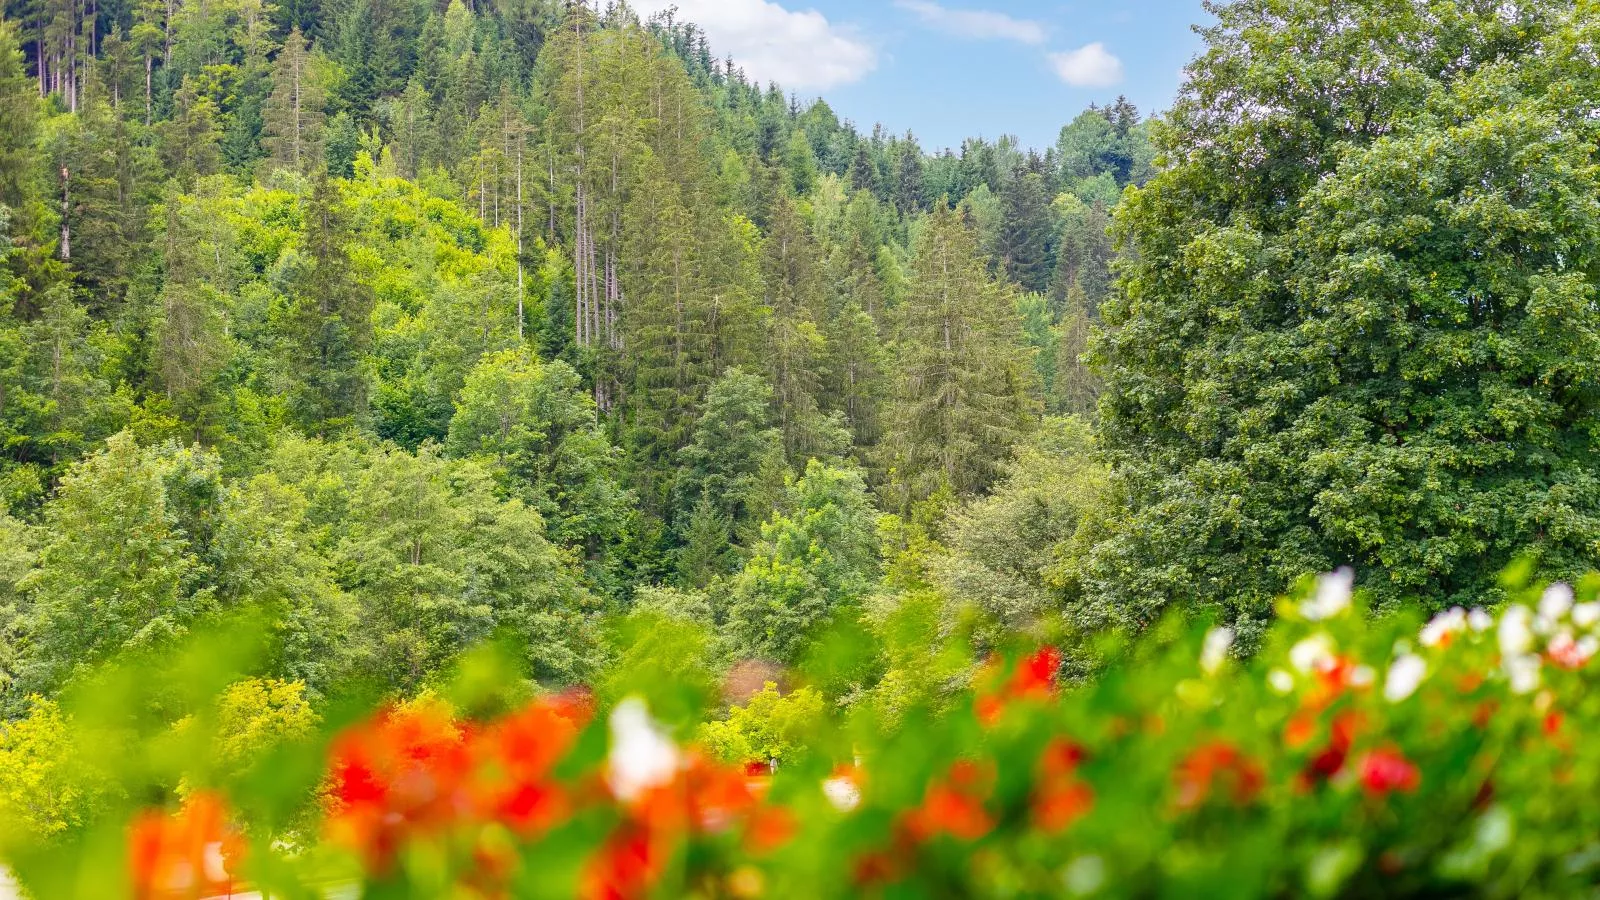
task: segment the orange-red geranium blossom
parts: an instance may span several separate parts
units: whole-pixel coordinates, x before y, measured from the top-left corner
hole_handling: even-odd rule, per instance
[[[1077,775],[1077,769],[1087,755],[1082,747],[1069,739],[1058,737],[1051,741],[1041,755],[1037,769],[1037,780],[1032,803],[1033,823],[1042,830],[1053,833],[1066,829],[1089,812],[1094,804],[1094,793],[1091,787]]]
[[[340,735],[331,751],[327,830],[331,840],[358,853],[375,871],[384,871],[407,841],[437,835],[457,828],[479,829],[492,822],[528,838],[562,820],[570,810],[566,794],[549,776],[576,737],[579,708],[559,701],[538,701],[489,726],[480,729],[456,722],[449,710],[439,704],[423,704],[391,710]]]
[[[974,709],[980,721],[987,725],[995,723],[1008,705],[1020,699],[1043,700],[1052,696],[1055,689],[1055,678],[1063,660],[1062,654],[1054,646],[1046,646],[1021,661],[1009,679],[995,691],[981,694],[975,699]],[[991,671],[996,670],[996,664],[991,663]]]
[[[1221,740],[1202,745],[1191,752],[1178,765],[1175,773],[1176,801],[1180,808],[1191,809],[1204,804],[1217,789],[1225,790],[1233,803],[1242,805],[1253,801],[1265,784],[1265,776],[1260,766],[1232,745]]]
[[[142,813],[131,822],[128,842],[130,873],[134,897],[144,900],[172,897],[203,897],[232,891],[235,883],[229,869],[243,854],[243,844],[227,822],[226,806],[219,796],[209,793],[198,793],[189,797],[174,814],[153,810]]]
[[[1420,771],[1396,749],[1381,749],[1370,752],[1363,758],[1360,768],[1361,783],[1368,793],[1377,796],[1397,791],[1406,792],[1416,791],[1420,783]]]
[[[901,822],[904,834],[919,843],[944,834],[965,841],[974,841],[989,833],[996,824],[982,802],[993,779],[993,771],[971,761],[963,760],[953,764],[947,777],[930,785],[920,806],[907,812]]]

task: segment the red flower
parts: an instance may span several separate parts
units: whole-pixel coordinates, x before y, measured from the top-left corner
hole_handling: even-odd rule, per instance
[[[1374,796],[1381,796],[1395,791],[1414,792],[1420,784],[1420,772],[1415,766],[1396,750],[1382,749],[1369,753],[1363,758],[1360,769],[1361,782],[1368,793]]]
[[[1211,796],[1215,787],[1225,790],[1234,804],[1242,805],[1253,801],[1264,785],[1265,778],[1260,766],[1228,743],[1218,741],[1201,746],[1190,753],[1177,767],[1175,777],[1178,807],[1190,810],[1205,803]]]
[[[1359,713],[1347,711],[1336,715],[1332,721],[1328,745],[1311,758],[1301,776],[1302,786],[1308,788],[1335,775],[1344,768],[1356,736],[1363,727],[1364,721]]]
[[[1024,697],[1048,697],[1053,693],[1057,674],[1063,661],[1062,654],[1054,647],[1046,646],[1024,660],[1013,677],[1011,683],[1011,692],[1013,696]]]
[[[751,812],[745,824],[744,845],[748,851],[757,855],[764,855],[773,852],[788,843],[799,830],[799,825],[793,813],[786,808],[775,806],[760,806]]]
[[[995,822],[984,806],[983,800],[993,779],[992,771],[973,762],[963,760],[953,764],[947,777],[930,785],[920,806],[905,813],[901,821],[901,830],[915,842],[922,843],[941,834],[966,841],[974,841],[986,835],[993,829]]]
[[[331,840],[359,853],[375,871],[384,871],[405,842],[462,830],[477,831],[492,823],[504,825],[525,838],[543,831],[567,816],[572,805],[565,790],[550,779],[552,769],[574,743],[578,726],[573,717],[587,715],[580,703],[561,699],[536,702],[482,729],[458,723],[444,705],[424,703],[387,711],[367,723],[348,730],[334,742],[330,767],[328,833]]]
[[[1048,645],[1022,660],[1006,682],[996,690],[979,694],[974,703],[974,709],[980,721],[986,725],[993,725],[1011,703],[1021,699],[1044,700],[1054,695],[1055,677],[1063,661],[1060,651]],[[991,662],[989,669],[991,673],[997,671],[997,664]]]
[[[244,848],[237,835],[227,826],[226,808],[221,798],[213,794],[199,793],[188,798],[175,814],[149,810],[133,819],[128,838],[130,875],[135,898],[208,896],[232,891],[235,885],[229,864],[242,857]]]
[[[627,900],[646,896],[664,867],[665,853],[651,833],[643,827],[634,826],[624,828],[611,837],[591,861],[585,871],[580,893],[583,900]]]
[[[1043,831],[1054,833],[1068,828],[1091,810],[1095,796],[1092,788],[1078,777],[1077,769],[1086,757],[1086,751],[1073,741],[1058,737],[1049,744],[1041,755],[1037,768],[1037,779],[1032,804],[1033,823]]]

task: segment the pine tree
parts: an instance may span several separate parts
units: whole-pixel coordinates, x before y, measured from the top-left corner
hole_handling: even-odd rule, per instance
[[[824,323],[823,394],[831,408],[842,415],[851,435],[851,444],[861,455],[868,455],[879,439],[882,428],[882,408],[887,395],[886,356],[875,319],[852,297]]]
[[[218,123],[219,111],[210,97],[200,93],[192,79],[187,79],[174,97],[174,115],[162,127],[163,161],[170,176],[185,185],[192,185],[196,179],[217,173],[222,166],[221,131]]]
[[[825,315],[820,271],[815,244],[798,214],[793,200],[784,194],[775,205],[765,242],[762,263],[766,305],[769,312],[765,360],[768,378],[775,391],[778,419],[785,452],[792,465],[803,466],[807,458],[836,449],[831,429],[824,420],[817,401],[821,385],[820,359],[825,343],[816,321]]]
[[[868,146],[863,143],[858,146],[850,168],[850,182],[852,191],[864,191],[875,195],[879,192],[878,176]]]
[[[1049,205],[1044,178],[1038,173],[1024,169],[1015,172],[1002,195],[1004,215],[997,238],[1001,267],[1007,277],[1027,291],[1042,294],[1048,287],[1051,273],[1049,247],[1051,224]]]
[[[84,80],[79,114],[72,122],[74,127],[66,133],[59,162],[63,190],[62,257],[71,259],[75,272],[86,289],[91,307],[104,310],[121,301],[149,239],[148,210],[157,197],[159,163],[153,149],[111,105],[98,78],[91,73]]]
[[[1111,237],[1108,232],[1112,220],[1102,202],[1085,203],[1072,195],[1063,195],[1055,203],[1057,216],[1061,223],[1056,267],[1050,293],[1058,309],[1063,309],[1068,292],[1075,286],[1083,291],[1091,314],[1095,313],[1109,292],[1112,278],[1111,263],[1114,253]]]
[[[270,91],[262,112],[264,140],[271,166],[301,173],[311,173],[320,169],[322,164],[321,144],[326,101],[320,75],[302,33],[296,27],[288,36],[274,63]]]
[[[683,544],[677,551],[675,565],[678,583],[685,588],[703,589],[716,579],[729,573],[733,556],[731,522],[712,499],[709,490],[703,490],[699,499],[689,513],[682,531]]]
[[[893,197],[895,207],[904,218],[927,207],[923,181],[924,169],[922,151],[914,136],[909,133],[899,144],[899,151],[896,158]]]
[[[17,29],[14,23],[0,19],[0,206],[10,210],[10,234],[23,234],[29,229],[40,212],[36,207],[40,200],[39,172],[36,165],[37,149],[38,93],[24,71],[22,53],[17,43]]]
[[[164,199],[164,233],[161,240],[164,274],[157,319],[154,325],[156,351],[155,370],[174,412],[192,427],[195,440],[204,439],[214,413],[216,378],[229,352],[221,295],[204,276],[203,240],[186,219],[195,212],[188,208],[191,202],[171,184]]]
[[[1074,284],[1067,294],[1066,307],[1058,327],[1058,341],[1056,349],[1056,375],[1052,403],[1053,409],[1059,413],[1092,417],[1100,390],[1100,380],[1084,361],[1089,349],[1089,340],[1092,319],[1087,296],[1080,285]]]
[[[769,495],[773,459],[782,460],[781,432],[776,426],[772,410],[773,390],[762,377],[730,368],[711,388],[701,416],[695,425],[693,441],[678,453],[680,469],[674,488],[675,522],[684,538],[696,507],[707,498],[718,516],[726,519],[736,538],[748,535],[770,508],[762,501]]]
[[[998,477],[1011,446],[1032,426],[1035,413],[1034,376],[1014,306],[1005,287],[992,281],[978,252],[976,236],[953,211],[939,207],[923,225],[916,244],[906,302],[902,305],[896,341],[896,387],[884,443],[887,464],[903,505],[925,499],[943,486],[960,494],[978,493]]]
[[[352,239],[338,186],[324,175],[317,178],[305,206],[306,227],[304,257],[295,283],[290,330],[293,389],[288,400],[297,420],[308,433],[321,435],[358,423],[366,414],[367,388],[362,366],[372,339],[373,290],[354,273],[345,245]]]

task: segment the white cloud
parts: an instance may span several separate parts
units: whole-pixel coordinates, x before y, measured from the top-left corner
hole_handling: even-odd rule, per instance
[[[792,11],[768,0],[637,0],[631,5],[644,18],[676,7],[678,20],[693,22],[706,32],[714,53],[731,56],[754,82],[776,81],[786,89],[821,90],[856,82],[876,68],[878,52],[852,29],[831,23],[817,10]]]
[[[926,25],[958,36],[980,39],[1004,39],[1031,45],[1043,44],[1047,37],[1046,26],[1036,21],[1017,19],[1002,13],[980,10],[950,9],[930,0],[895,0],[895,6],[913,13]]]
[[[1049,59],[1059,77],[1067,84],[1080,87],[1107,87],[1120,83],[1124,76],[1123,64],[1116,56],[1108,52],[1102,43],[1094,42],[1076,50],[1050,54]]]

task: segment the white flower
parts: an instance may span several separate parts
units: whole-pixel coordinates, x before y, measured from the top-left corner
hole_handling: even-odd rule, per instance
[[[1468,615],[1468,625],[1473,631],[1481,633],[1489,630],[1494,624],[1494,619],[1490,614],[1480,608],[1474,608]]]
[[[680,756],[677,748],[650,716],[645,702],[637,697],[629,697],[620,702],[610,716],[611,747],[608,758],[607,780],[612,792],[625,802],[634,800],[649,788],[672,782],[680,765]]]
[[[1530,649],[1533,643],[1532,622],[1532,613],[1525,605],[1514,605],[1505,610],[1501,617],[1498,635],[1499,646],[1503,657],[1510,658],[1522,655]]]
[[[1575,605],[1570,613],[1573,624],[1581,628],[1589,628],[1600,622],[1600,602],[1589,602]]]
[[[1424,626],[1419,638],[1421,645],[1428,647],[1436,647],[1446,643],[1450,637],[1462,631],[1467,627],[1468,621],[1466,612],[1458,606],[1437,615]]]
[[[1370,686],[1375,682],[1376,674],[1372,667],[1365,665],[1358,665],[1351,670],[1347,681],[1352,687],[1365,688]]]
[[[827,778],[822,784],[822,789],[829,802],[838,810],[847,812],[853,810],[859,805],[861,796],[859,788],[851,778],[840,776]]]
[[[1086,896],[1097,892],[1104,885],[1106,878],[1105,864],[1099,855],[1084,855],[1076,858],[1062,870],[1062,880],[1069,894],[1073,896]]]
[[[1294,679],[1291,673],[1282,669],[1274,668],[1268,674],[1268,684],[1275,692],[1281,695],[1286,695],[1292,692],[1294,688]]]
[[[1541,672],[1541,659],[1534,655],[1507,656],[1504,662],[1504,667],[1514,694],[1530,694],[1539,687]]]
[[[1570,669],[1577,669],[1586,665],[1600,647],[1600,641],[1591,635],[1585,635],[1581,640],[1575,639],[1570,630],[1563,630],[1551,638],[1547,646],[1546,651],[1550,659],[1557,664]]]
[[[1384,696],[1389,702],[1396,703],[1408,698],[1416,691],[1426,674],[1426,662],[1420,657],[1413,654],[1407,654],[1396,659],[1392,664],[1387,675],[1384,690]]]
[[[1558,620],[1566,615],[1572,609],[1574,597],[1572,588],[1568,584],[1559,582],[1549,586],[1543,594],[1538,607],[1538,611],[1541,616],[1553,620]]]
[[[1319,633],[1301,640],[1290,649],[1289,656],[1291,664],[1302,673],[1324,670],[1335,661],[1336,648],[1331,638],[1325,633]]]
[[[1339,616],[1350,609],[1354,577],[1353,569],[1345,567],[1334,572],[1324,574],[1318,577],[1314,596],[1300,604],[1300,615],[1311,621],[1321,621]]]
[[[1205,636],[1200,658],[1200,665],[1203,672],[1208,675],[1215,675],[1226,661],[1228,652],[1233,644],[1236,635],[1233,629],[1224,627],[1217,627],[1209,630]]]

